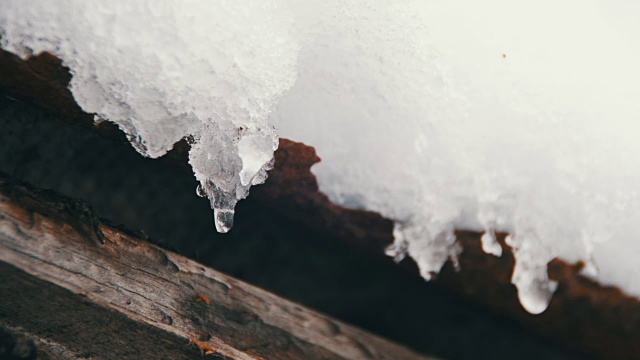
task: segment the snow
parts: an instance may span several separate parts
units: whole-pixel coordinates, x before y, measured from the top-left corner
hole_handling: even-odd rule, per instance
[[[544,311],[557,285],[547,277],[547,263],[557,256],[571,263],[582,259],[599,282],[621,286],[627,293],[640,296],[640,278],[634,256],[640,248],[637,229],[640,150],[637,140],[640,133],[640,96],[639,47],[635,40],[640,33],[639,6],[620,1],[540,1],[528,3],[497,0],[479,2],[435,0],[397,3],[325,1],[312,7],[305,4],[295,10],[301,36],[298,81],[279,103],[273,119],[282,136],[314,145],[324,161],[314,167],[322,191],[338,204],[374,210],[396,221],[395,244],[386,252],[398,260],[408,254],[419,264],[423,278],[432,278],[446,261],[462,251],[454,236],[454,229],[483,230],[482,247],[488,254],[501,256],[503,248],[492,238],[495,230],[511,232],[509,242],[517,261],[512,278],[522,304],[531,314]]]
[[[204,1],[95,1],[63,0],[54,2],[42,0],[28,2],[3,0],[1,4],[0,23],[3,47],[24,57],[45,50],[58,55],[72,71],[73,77],[70,88],[77,102],[85,111],[96,114],[96,118],[113,121],[126,133],[133,146],[143,155],[155,158],[164,155],[179,139],[188,138],[193,142],[189,160],[201,187],[200,193],[211,199],[218,231],[226,232],[231,227],[235,203],[248,195],[250,185],[264,182],[278,143],[277,134],[267,120],[278,98],[291,87],[296,77],[297,41],[292,36],[292,18],[275,4],[259,1],[223,2],[214,4]]]
[[[154,157],[162,156],[178,140],[187,136],[193,142],[189,160],[201,185],[197,193],[210,197],[218,230],[225,232],[232,226],[234,203],[247,196],[250,186],[265,181],[279,135],[314,145],[324,161],[314,167],[322,191],[339,205],[376,211],[396,222],[393,245],[386,252],[398,261],[407,255],[417,261],[424,279],[433,278],[448,259],[456,262],[462,248],[455,238],[454,229],[483,230],[482,249],[495,257],[504,253],[493,232],[509,231],[508,244],[517,259],[512,278],[524,309],[535,314],[544,312],[557,285],[547,277],[547,263],[554,258],[587,263],[584,273],[604,284],[616,285],[633,295],[640,296],[640,278],[634,254],[640,251],[640,230],[634,220],[639,217],[640,109],[640,48],[635,41],[640,33],[640,5],[622,1],[584,0],[517,2],[504,0],[470,1],[347,1],[297,2],[293,0],[221,2],[95,2],[83,1],[29,2],[2,0],[2,46],[21,55],[47,50],[59,55],[74,73],[71,89],[78,103],[87,111],[119,124],[141,154]]]

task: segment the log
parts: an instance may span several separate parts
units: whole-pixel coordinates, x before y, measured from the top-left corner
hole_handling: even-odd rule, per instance
[[[121,359],[157,358],[186,359],[198,354],[234,359],[430,359],[403,347],[274,295],[146,241],[132,232],[110,225],[99,219],[88,205],[64,197],[54,192],[38,190],[1,174],[0,179],[0,275],[0,323],[6,338],[23,338],[22,343],[16,341],[0,344],[0,349],[22,349],[23,358],[28,358],[38,351],[52,358],[80,358]],[[32,345],[36,350],[16,346],[24,343]]]

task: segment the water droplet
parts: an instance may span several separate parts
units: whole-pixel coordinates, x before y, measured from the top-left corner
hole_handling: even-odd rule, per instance
[[[227,233],[231,229],[233,225],[234,215],[235,211],[227,209],[214,209],[214,220],[217,231],[221,233]]]
[[[535,281],[525,284],[520,283],[516,284],[519,300],[524,309],[528,312],[535,315],[540,314],[546,310],[557,287],[557,282],[546,280],[548,281]]]
[[[501,257],[502,253],[502,248],[499,242],[497,241],[495,233],[493,230],[488,230],[482,235],[481,240],[482,249],[485,253],[500,257]]]

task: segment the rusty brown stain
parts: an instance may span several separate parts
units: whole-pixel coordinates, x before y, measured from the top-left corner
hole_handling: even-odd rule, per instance
[[[190,341],[189,345],[195,344],[201,351],[202,356],[211,355],[217,353],[217,352],[213,347],[198,339],[197,337],[190,335],[189,337]]]
[[[208,305],[211,303],[209,298],[203,294],[202,293],[198,293],[196,296],[195,301],[198,302],[202,301]]]

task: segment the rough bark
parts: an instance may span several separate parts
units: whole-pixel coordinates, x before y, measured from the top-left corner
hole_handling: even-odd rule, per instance
[[[40,191],[2,176],[0,180],[0,255],[2,278],[0,308],[0,322],[12,328],[23,327],[22,331],[34,337],[57,343],[70,354],[87,353],[96,358],[184,358],[193,353],[188,344],[205,354],[238,359],[427,359],[410,350],[310,310],[140,239],[132,233],[103,224],[84,203],[68,199],[50,191]],[[64,337],[71,330],[80,339],[70,340]]]

